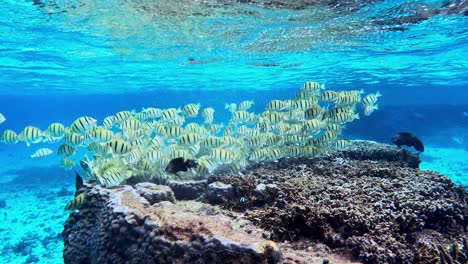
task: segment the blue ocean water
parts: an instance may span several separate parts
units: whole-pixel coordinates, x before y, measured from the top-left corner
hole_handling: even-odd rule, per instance
[[[391,144],[390,137],[400,131],[411,131],[426,144],[426,151],[421,154],[421,168],[439,171],[458,184],[468,185],[468,116],[464,113],[468,112],[468,33],[467,4],[463,1],[359,1],[355,2],[323,1],[319,4],[307,1],[176,1],[169,4],[164,1],[19,1],[7,0],[0,7],[0,111],[8,119],[0,125],[0,133],[8,128],[18,132],[30,124],[44,129],[53,121],[69,125],[80,116],[92,116],[98,120],[122,110],[140,110],[144,107],[180,107],[188,103],[198,103],[215,108],[215,122],[227,122],[231,114],[223,108],[226,103],[254,100],[253,112],[263,112],[267,103],[274,99],[292,99],[305,81],[318,81],[331,90],[364,90],[368,93],[381,92],[379,110],[347,125],[343,138],[364,139]],[[0,248],[0,263],[61,263],[62,244],[59,233],[68,214],[62,208],[73,195],[74,173],[60,168],[58,157],[35,159],[28,158],[39,146],[58,147],[58,143],[54,145],[40,144],[27,147],[21,142],[15,145],[0,144],[0,240],[5,241]]]

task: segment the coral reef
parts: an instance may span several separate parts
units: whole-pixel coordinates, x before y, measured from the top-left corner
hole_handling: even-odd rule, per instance
[[[463,187],[456,186],[447,178],[437,173],[410,168],[416,164],[416,157],[408,152],[399,155],[403,159],[386,161],[385,146],[370,151],[369,143],[362,142],[340,154],[332,153],[311,159],[286,160],[254,167],[244,172],[243,176],[233,175],[214,176],[210,181],[221,181],[234,187],[237,198],[244,197],[250,202],[242,204],[234,200],[226,199],[224,205],[229,208],[245,211],[246,217],[269,231],[273,240],[278,241],[288,240],[313,239],[321,241],[331,248],[349,250],[356,257],[368,263],[392,263],[421,261],[417,252],[421,244],[440,243],[460,243],[466,231],[468,215],[468,195]],[[265,194],[258,196],[259,186],[273,186],[266,191],[269,198],[265,200]],[[377,156],[380,161],[368,160]],[[361,147],[362,151],[358,152],[352,151]],[[375,153],[368,156],[364,153]]]
[[[201,263],[274,263],[278,261],[281,255],[275,243],[271,242],[271,247],[261,236],[261,230],[251,226],[248,233],[235,225],[241,225],[209,205],[190,201],[174,203],[163,201],[152,206],[146,199],[140,196],[139,185],[135,189],[129,186],[108,190],[95,186],[89,190],[83,209],[76,213],[71,214],[65,225],[63,236],[65,243],[64,257],[65,263],[86,263],[91,262],[108,263]],[[152,185],[152,189],[165,188]],[[145,189],[148,189],[150,184],[146,184]]]
[[[456,246],[466,235],[468,212],[468,196],[465,189],[455,185],[443,175],[417,169],[418,157],[407,151],[384,145],[363,141],[355,142],[346,150],[331,150],[312,159],[284,159],[274,163],[256,164],[243,172],[212,176],[207,181],[168,182],[169,187],[146,183],[109,189],[87,184],[88,194],[82,208],[69,216],[62,234],[65,244],[63,256],[66,263],[322,263],[337,263],[355,260],[371,263],[425,262],[444,258],[451,254],[453,259],[461,259],[466,246]]]

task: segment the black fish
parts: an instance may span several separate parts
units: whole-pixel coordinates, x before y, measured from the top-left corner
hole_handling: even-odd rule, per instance
[[[75,171],[76,176],[75,174],[75,179],[76,191],[81,190],[79,189],[83,188],[83,180],[81,176],[76,172]]]
[[[422,152],[424,152],[424,146],[422,142],[415,136],[408,132],[400,132],[396,134],[390,139],[399,148],[403,145],[410,147],[414,147],[417,151]]]
[[[165,171],[169,173],[174,173],[174,174],[181,171],[186,172],[191,168],[196,168],[198,164],[197,164],[196,160],[188,159],[186,159],[182,157],[178,157],[171,160],[166,167]]]

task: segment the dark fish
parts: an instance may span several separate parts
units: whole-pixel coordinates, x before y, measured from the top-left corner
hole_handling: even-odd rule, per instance
[[[424,146],[422,142],[415,136],[408,132],[400,132],[396,134],[390,140],[399,148],[403,145],[410,147],[414,147],[417,151],[422,152],[424,152]]]
[[[75,179],[76,191],[81,190],[79,189],[83,188],[83,180],[81,176],[76,172],[75,171],[76,176],[75,174]]]
[[[166,167],[165,171],[169,173],[173,173],[174,174],[181,171],[186,172],[191,168],[196,168],[198,164],[196,160],[188,159],[186,159],[182,157],[178,157],[171,160]]]

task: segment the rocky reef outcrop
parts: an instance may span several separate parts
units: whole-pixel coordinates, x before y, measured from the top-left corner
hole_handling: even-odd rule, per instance
[[[95,185],[87,185],[88,190],[85,202],[78,211],[71,213],[62,233],[65,244],[63,257],[66,263],[323,263],[358,262],[375,263],[432,262],[442,260],[445,246],[456,248],[459,260],[466,259],[466,247],[453,245],[463,244],[468,224],[468,196],[464,188],[455,185],[443,175],[417,169],[419,158],[407,151],[384,145],[363,141],[354,143],[346,150],[331,150],[313,159],[284,159],[274,163],[257,164],[240,173],[215,175],[205,181],[189,182],[170,182],[165,186],[148,183],[106,189]]]

